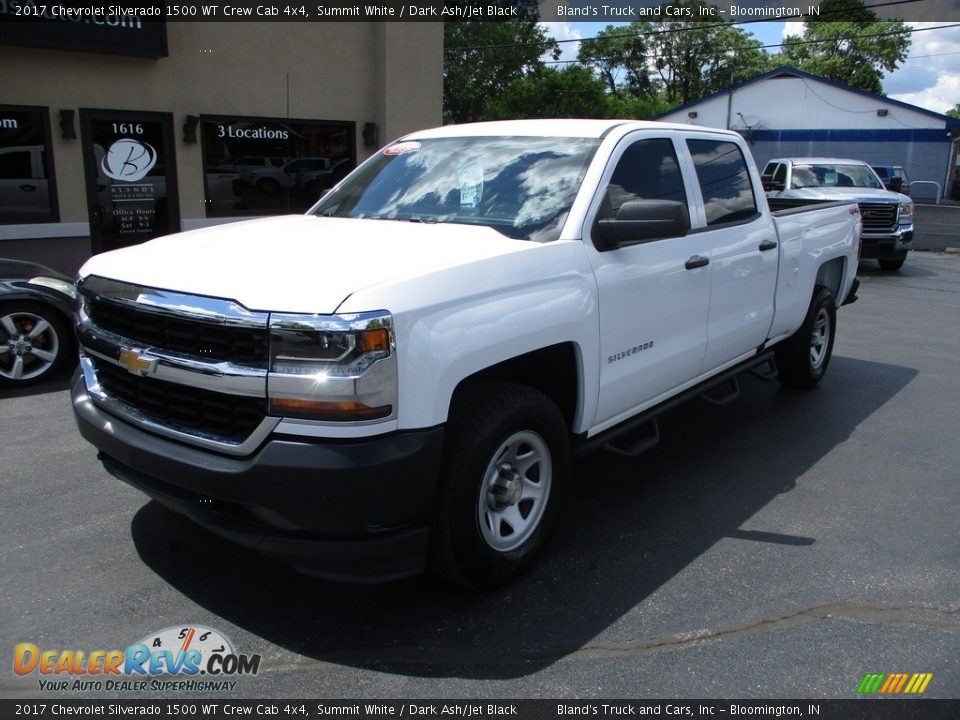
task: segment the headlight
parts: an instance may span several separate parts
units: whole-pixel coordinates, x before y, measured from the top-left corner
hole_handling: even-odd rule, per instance
[[[388,313],[377,312],[345,316],[317,316],[272,314],[270,320],[270,373],[268,377],[268,394],[271,414],[311,420],[333,422],[355,422],[387,419],[395,413],[397,389],[392,317]]]
[[[60,279],[43,276],[39,276],[28,280],[28,284],[46,287],[60,292],[70,297],[75,300],[77,295],[75,286],[71,283]]]
[[[909,203],[905,204],[900,204],[900,216],[912,215],[914,211],[914,203]]]

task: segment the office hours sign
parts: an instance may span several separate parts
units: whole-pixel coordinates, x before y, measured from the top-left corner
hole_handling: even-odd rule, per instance
[[[82,113],[81,120],[83,127],[87,173],[87,186],[94,251],[98,252],[139,243],[180,229],[177,208],[172,136],[169,116],[158,113],[114,113],[90,111]]]

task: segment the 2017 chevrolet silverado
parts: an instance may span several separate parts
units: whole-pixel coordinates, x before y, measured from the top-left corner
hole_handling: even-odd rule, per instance
[[[562,120],[485,123],[418,131],[383,148],[324,196],[306,215],[256,220],[179,234],[91,258],[79,273],[81,370],[71,392],[77,423],[109,472],[223,536],[321,576],[355,580],[388,580],[432,569],[469,587],[497,584],[523,570],[542,547],[568,489],[571,453],[602,448],[630,456],[656,440],[656,413],[679,400],[706,392],[722,399],[738,373],[764,366],[788,386],[813,387],[830,364],[838,305],[854,299],[860,217],[854,203],[835,203],[771,214],[746,144],[735,132],[646,122]]]

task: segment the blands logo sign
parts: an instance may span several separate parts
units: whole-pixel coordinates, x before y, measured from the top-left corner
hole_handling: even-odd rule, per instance
[[[902,694],[906,695],[915,694],[923,694],[933,677],[933,673],[867,673],[856,690],[857,694]]]

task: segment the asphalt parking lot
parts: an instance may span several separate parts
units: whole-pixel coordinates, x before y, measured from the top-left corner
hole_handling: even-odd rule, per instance
[[[631,461],[599,455],[578,465],[570,503],[543,561],[531,574],[498,591],[476,595],[425,577],[378,587],[346,586],[307,578],[209,535],[106,474],[73,426],[65,380],[0,400],[0,578],[0,651],[8,657],[0,674],[0,697],[84,697],[82,693],[40,691],[37,676],[15,677],[10,663],[15,643],[30,642],[51,649],[112,649],[126,646],[164,627],[194,624],[219,629],[241,652],[262,654],[259,675],[241,678],[230,697],[415,698],[851,698],[866,672],[932,672],[926,697],[960,699],[960,460],[957,455],[960,415],[960,256],[913,252],[901,273],[881,273],[873,262],[862,262],[860,302],[840,310],[834,357],[826,379],[816,391],[798,394],[752,377],[743,380],[740,399],[721,408],[695,401],[664,416],[660,446]],[[89,693],[89,697],[131,697],[130,693]]]

